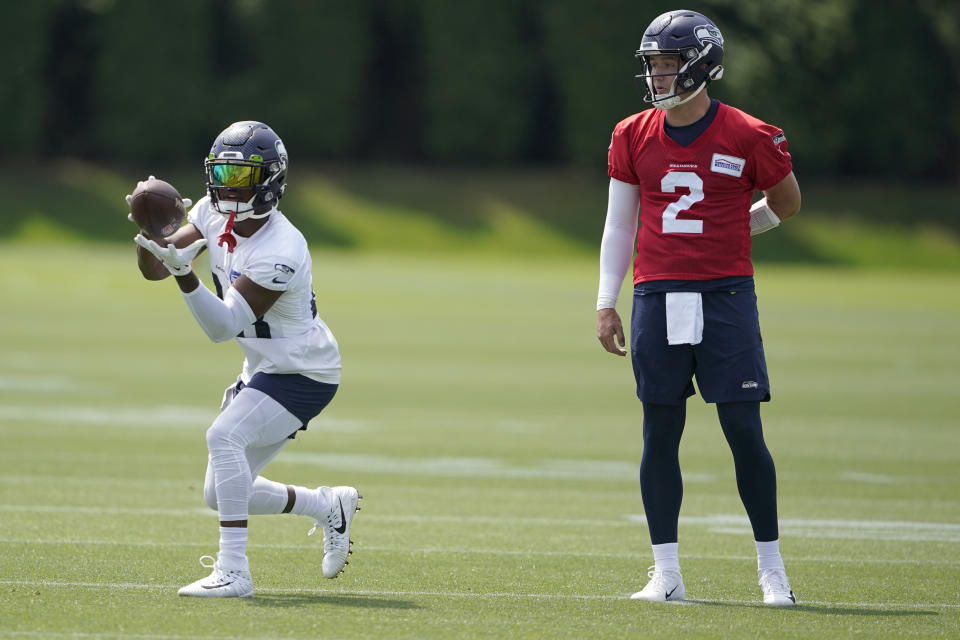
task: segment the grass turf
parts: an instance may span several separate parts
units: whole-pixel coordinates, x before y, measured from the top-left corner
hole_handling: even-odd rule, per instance
[[[756,281],[775,401],[764,407],[765,433],[778,467],[782,544],[790,577],[802,604],[792,611],[760,607],[751,535],[736,494],[732,463],[711,407],[691,398],[682,452],[686,491],[679,536],[689,605],[653,605],[628,601],[651,561],[635,474],[641,451],[639,404],[633,396],[629,361],[602,354],[594,335],[595,258],[490,259],[328,252],[315,254],[314,277],[320,311],[341,342],[345,365],[342,389],[330,407],[267,468],[266,476],[285,483],[357,485],[365,496],[353,530],[356,550],[346,573],[334,582],[320,577],[321,542],[305,535],[311,523],[295,516],[255,517],[249,549],[258,595],[248,601],[178,599],[176,588],[206,574],[195,559],[216,550],[216,519],[203,505],[204,434],[224,388],[239,371],[239,349],[205,341],[171,283],[140,280],[131,248],[0,245],[0,443],[0,637],[299,638],[547,637],[838,638],[946,637],[960,625],[957,549],[960,544],[960,486],[954,386],[960,372],[960,288],[954,275],[759,267]]]

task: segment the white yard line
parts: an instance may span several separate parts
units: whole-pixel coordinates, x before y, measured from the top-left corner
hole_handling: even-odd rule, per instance
[[[890,485],[899,484],[903,483],[905,479],[903,477],[890,475],[851,471],[848,471],[839,473],[839,477],[843,480],[851,482],[867,484]]]
[[[429,457],[417,458],[370,454],[330,454],[287,451],[278,460],[285,464],[314,466],[326,469],[354,471],[361,470],[366,474],[454,477],[565,479],[619,481],[636,483],[639,461],[570,459],[544,459],[521,463],[506,459],[487,457]],[[689,472],[683,474],[683,480],[688,483],[710,483],[717,480],[716,474]]]
[[[134,516],[155,515],[187,517],[202,517],[215,518],[216,512],[205,507],[176,508],[124,507],[101,507],[70,505],[46,505],[32,504],[20,505],[0,504],[0,512],[112,515],[129,515]],[[417,515],[394,515],[368,514],[364,512],[364,521],[396,523],[416,523],[429,524],[444,523],[503,524],[503,518],[499,516]],[[555,526],[574,526],[578,527],[601,526],[635,527],[636,523],[626,519],[597,520],[593,519],[529,518],[511,518],[512,524]]]
[[[945,609],[960,609],[960,603],[920,603],[898,602],[858,602],[824,601],[820,600],[812,601],[801,599],[797,605],[801,607],[805,605],[829,607],[845,607],[872,609],[897,609],[901,608],[918,609],[936,608]],[[763,606],[759,600],[721,599],[701,599],[691,598],[683,602],[691,604],[714,604],[755,605],[759,607]]]
[[[99,408],[95,407],[62,405],[50,407],[31,405],[25,406],[5,405],[0,407],[0,420],[19,420],[66,425],[142,427],[168,427],[200,429],[209,424],[217,414],[216,408],[205,408],[173,405],[145,408]]]
[[[67,632],[45,631],[21,631],[0,629],[0,637],[6,637],[19,638],[24,637],[31,638],[35,637],[44,638],[122,638],[150,640],[179,640],[185,638],[196,640],[210,639],[215,640],[223,640],[224,636],[171,635],[167,634],[150,634],[103,632]],[[231,635],[232,640],[236,640],[241,637]],[[285,640],[296,640],[291,638],[284,636]]]
[[[948,542],[960,542],[960,524],[928,522],[881,520],[821,519],[781,518],[779,524],[784,536],[826,538]],[[98,507],[71,505],[20,505],[0,504],[0,512],[112,515],[129,515],[136,516],[153,515],[189,517],[214,517],[216,512],[205,508]],[[434,524],[438,523],[502,525],[502,516],[426,515],[385,515],[364,513],[363,520],[377,522]],[[511,518],[513,525],[594,527],[633,526],[645,523],[645,516],[638,514],[629,514],[620,519],[574,519],[521,517]],[[714,514],[705,516],[681,516],[679,525],[703,527],[714,533],[750,534],[749,523],[746,516],[727,514]]]
[[[941,542],[960,542],[960,523],[945,523],[885,520],[823,519],[782,518],[778,521],[783,538],[823,538]],[[752,531],[747,516],[728,514],[717,514],[706,516],[681,516],[680,525],[704,526],[713,533],[737,535],[750,535]],[[639,523],[646,522],[645,515],[628,515],[627,518]]]
[[[223,636],[172,635],[166,634],[147,634],[104,632],[66,632],[44,631],[28,631],[6,630],[0,629],[0,637],[6,637],[19,638],[23,637],[32,638],[36,637],[41,638],[122,638],[152,640],[179,640],[185,638],[196,640],[210,639],[215,640],[223,640]],[[294,638],[288,638],[284,636],[285,640],[297,640]],[[235,640],[241,637],[230,635]]]
[[[18,505],[0,504],[0,512],[46,513],[104,515],[131,515],[135,516],[154,515],[159,515],[171,517],[178,516],[215,516],[216,512],[201,507],[187,508],[154,508],[102,507],[71,505],[40,505],[36,504]]]
[[[357,551],[391,554],[486,555],[529,557],[614,558],[645,561],[650,559],[650,552],[598,551],[557,551],[535,550],[426,547],[357,545]],[[43,539],[0,537],[1,544],[46,545],[108,546],[127,547],[162,548],[208,547],[215,546],[215,541],[156,541],[152,540],[122,541],[106,539]],[[827,556],[807,557],[790,555],[788,559],[790,564],[813,563],[867,565],[881,564],[886,565],[915,565],[960,566],[960,559],[946,558],[920,558],[898,559],[873,556],[860,558]],[[757,558],[753,555],[731,555],[684,553],[682,558],[689,559],[719,561],[752,562]],[[315,543],[306,542],[302,544],[258,543],[253,546],[259,549],[269,549],[299,551],[316,551],[321,548]]]
[[[393,597],[434,597],[475,599],[581,600],[628,600],[629,594],[558,594],[511,592],[463,592],[407,590],[342,590],[279,588],[268,588],[257,591],[260,595],[273,594],[310,594],[320,596],[370,596]],[[19,586],[64,588],[134,590],[174,590],[183,585],[46,581],[30,581],[0,580],[0,584]],[[863,602],[801,601],[800,604],[823,606],[850,607],[871,609],[930,608],[957,609],[960,605],[955,603]],[[712,603],[760,605],[758,600],[710,599],[690,599],[685,602],[689,604]]]
[[[326,453],[286,450],[273,465],[318,467],[328,471],[343,471],[380,476],[522,479],[545,479],[617,482],[636,486],[639,460],[567,459],[542,459],[519,462],[508,458],[449,456],[414,457],[355,453]],[[65,425],[79,424],[85,427],[161,428],[203,430],[217,414],[212,408],[181,406],[161,406],[149,408],[109,408],[74,406],[0,406],[0,420],[9,419]],[[849,484],[895,485],[940,482],[940,478],[916,475],[885,475],[846,470],[831,475],[834,482]],[[317,430],[335,432],[375,431],[380,427],[375,422],[319,416],[313,425]],[[100,460],[100,455],[39,451],[0,453],[0,458],[83,461]],[[687,471],[682,474],[685,483],[716,483],[724,477],[715,473]],[[165,460],[173,456],[150,455],[153,460]],[[803,478],[805,474],[795,472],[794,477]]]
[[[37,375],[22,373],[0,373],[0,391],[34,392],[43,393],[50,393],[79,390],[81,386],[75,379],[62,376],[50,375]]]
[[[101,487],[113,486],[128,487],[178,487],[186,489],[191,486],[196,486],[202,481],[202,477],[188,478],[177,480],[154,478],[133,478],[120,476],[116,477],[39,474],[34,475],[20,474],[0,475],[0,484],[13,485],[34,485],[46,483],[62,486],[91,485]]]
[[[217,406],[204,407],[173,405],[139,408],[110,408],[73,405],[42,406],[38,405],[1,405],[0,410],[0,420],[25,421],[71,426],[81,425],[85,428],[95,427],[151,428],[160,427],[189,429],[201,432],[209,426],[218,413]],[[368,430],[371,425],[366,421],[345,419],[341,420],[325,416],[310,423],[318,429],[334,431],[356,432]],[[0,376],[0,390],[4,390],[4,378]]]

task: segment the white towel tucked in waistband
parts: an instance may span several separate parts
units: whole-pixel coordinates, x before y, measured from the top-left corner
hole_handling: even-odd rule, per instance
[[[665,297],[666,301],[666,320],[668,344],[672,345],[683,344],[699,344],[702,340],[704,321],[703,317],[702,298],[700,292],[668,292]]]

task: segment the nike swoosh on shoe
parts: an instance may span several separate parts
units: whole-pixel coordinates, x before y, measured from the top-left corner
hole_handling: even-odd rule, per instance
[[[230,581],[230,582],[219,583],[214,585],[200,585],[202,588],[207,589],[212,589],[229,586],[230,585],[234,583],[234,581]]]
[[[341,523],[340,527],[333,529],[339,534],[343,534],[346,529],[346,522],[345,515],[342,504],[342,500],[338,497],[338,502],[340,507],[341,517]]]

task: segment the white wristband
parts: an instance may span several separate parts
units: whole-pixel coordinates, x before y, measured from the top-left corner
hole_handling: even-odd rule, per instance
[[[766,197],[759,200],[750,207],[750,222],[751,236],[759,234],[774,228],[779,225],[781,221],[772,209],[768,206]]]

